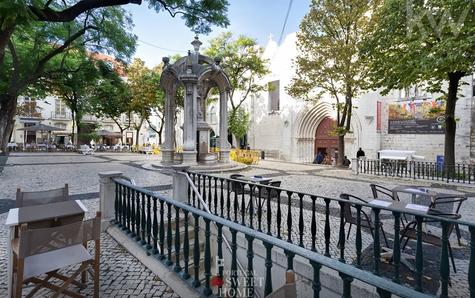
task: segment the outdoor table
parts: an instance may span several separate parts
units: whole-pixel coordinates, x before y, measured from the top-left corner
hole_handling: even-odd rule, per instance
[[[45,144],[36,144],[37,151],[38,150],[47,150],[47,145]]]
[[[11,242],[14,236],[15,227],[25,223],[30,223],[53,219],[77,215],[84,215],[87,210],[80,200],[72,200],[70,201],[66,201],[48,204],[39,205],[16,208],[13,208],[9,210],[5,224],[9,228],[7,244],[7,250],[8,258],[7,262],[8,266],[7,268],[8,288],[9,297],[11,296],[12,290],[12,264],[13,256],[11,246]]]
[[[420,213],[423,215],[428,213],[429,207],[427,206],[410,203],[405,203],[398,201],[392,201],[380,199],[373,199],[367,203],[376,207],[388,207],[396,209],[402,213],[407,212],[413,212]],[[414,267],[407,261],[410,259],[414,259],[415,257],[409,254],[407,254],[401,251],[400,254],[400,263],[404,265],[411,270],[414,271]],[[393,256],[393,249],[384,246],[380,248],[384,251],[380,254],[381,258],[387,259],[391,259]]]
[[[269,184],[270,181],[272,181],[272,178],[270,178],[259,176],[244,176],[240,177],[236,177],[235,179],[254,183]]]
[[[436,199],[440,197],[451,196],[455,194],[445,193],[439,192],[429,188],[421,186],[410,186],[407,185],[403,186],[397,186],[394,188],[392,190],[393,197],[397,197],[397,193],[404,193],[412,195],[412,203],[423,203],[429,205],[435,202]],[[417,200],[418,196],[430,199],[430,201],[426,200]],[[466,197],[466,193],[459,193]]]

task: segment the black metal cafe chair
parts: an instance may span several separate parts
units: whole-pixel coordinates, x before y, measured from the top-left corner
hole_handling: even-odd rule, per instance
[[[340,195],[340,199],[348,200],[349,202],[343,204],[344,218],[344,227],[347,224],[350,224],[347,235],[347,239],[348,239],[353,225],[357,225],[357,212],[356,208],[351,204],[351,200],[359,201],[365,203],[367,202],[358,197],[348,194],[344,193]],[[385,233],[383,228],[383,224],[384,223],[380,222],[378,227],[377,227],[372,219],[365,211],[361,210],[361,218],[360,223],[362,228],[369,229],[371,234],[374,240],[374,229],[379,228],[381,230],[386,246],[389,247],[388,241]]]

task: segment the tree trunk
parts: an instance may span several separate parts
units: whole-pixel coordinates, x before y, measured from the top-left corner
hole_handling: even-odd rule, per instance
[[[140,128],[137,128],[136,131],[135,142],[135,146],[136,144],[138,148],[139,142],[139,136]]]
[[[76,112],[76,126],[77,132],[76,137],[76,141],[79,145],[80,140],[81,128],[81,120],[82,120],[77,114]]]
[[[15,28],[15,24],[13,24],[3,29],[0,29],[0,65],[4,64],[3,63],[6,49],[11,36],[12,35]],[[0,24],[1,26],[1,21]]]
[[[455,139],[456,131],[455,110],[457,98],[457,92],[460,80],[464,74],[461,72],[448,73],[449,83],[447,98],[446,102],[445,119],[445,134],[444,157],[444,164],[450,168],[455,165]]]
[[[143,117],[138,125],[136,125],[134,124],[136,132],[136,145],[139,146],[139,136],[140,130],[143,124],[144,120]]]
[[[5,94],[0,94],[0,152],[6,153],[7,145],[14,127],[14,118],[16,113],[17,101],[17,95]]]
[[[124,139],[124,134],[123,133],[125,130],[125,128],[123,128],[119,126],[119,127],[121,134],[121,144],[125,144],[124,140],[123,137]]]
[[[156,133],[158,133],[159,145],[162,145],[162,134],[164,126],[164,121],[161,121],[160,128],[158,132]]]
[[[75,125],[76,121],[75,119],[76,117],[74,112],[73,111],[71,112],[72,118],[72,126],[71,137],[71,141],[74,145],[78,145],[76,144],[75,135]]]
[[[338,138],[338,152],[336,161],[336,165],[339,167],[342,167],[344,159],[345,151],[344,135],[339,135]]]

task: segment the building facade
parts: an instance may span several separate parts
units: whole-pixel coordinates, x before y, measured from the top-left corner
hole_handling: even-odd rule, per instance
[[[73,127],[73,121],[71,112],[64,103],[58,98],[51,96],[39,100],[27,97],[23,97],[19,99],[18,107],[18,114],[15,120],[15,124],[10,141],[24,147],[28,144],[38,144],[53,143],[57,145],[64,145],[76,142],[72,139],[73,133],[77,135],[77,127]],[[82,119],[82,135],[77,140],[77,144],[89,144],[92,139],[86,135],[95,131],[104,130],[115,133],[120,133],[119,127],[112,119],[102,118],[85,114]],[[137,131],[131,127],[124,131],[122,139],[119,137],[103,137],[95,141],[110,145],[121,143],[135,146],[137,138]],[[139,132],[138,145],[157,143],[158,139],[154,131],[150,129],[148,123],[144,122]],[[26,127],[41,124],[39,123],[63,129],[62,131],[44,132],[33,132],[21,130]],[[121,122],[127,125],[128,121],[126,115],[123,115]],[[137,119],[131,119],[132,122]]]
[[[337,147],[337,139],[331,133],[336,115],[333,98],[324,98],[315,103],[307,103],[300,99],[291,97],[284,88],[290,84],[295,69],[291,61],[297,56],[296,33],[287,36],[283,43],[279,46],[271,39],[266,47],[264,55],[269,60],[270,74],[263,79],[261,83],[274,85],[270,92],[264,92],[252,97],[246,103],[250,116],[250,126],[246,141],[252,149],[264,150],[269,157],[296,162],[312,162],[318,150],[331,154]],[[404,90],[395,90],[384,96],[375,90],[360,94],[354,101],[350,132],[345,137],[345,154],[350,158],[356,156],[356,151],[361,147],[369,158],[377,158],[378,151],[386,149],[405,150],[413,150],[427,161],[435,161],[437,155],[443,155],[444,151],[443,102],[438,99],[441,94],[432,94],[415,87]],[[457,120],[456,145],[456,161],[468,163],[475,155],[475,126],[474,109],[475,92],[473,74],[462,79],[464,83],[460,89],[455,113]]]

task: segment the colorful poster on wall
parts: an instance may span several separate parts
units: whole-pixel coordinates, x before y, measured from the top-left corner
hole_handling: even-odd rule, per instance
[[[410,100],[395,103],[389,105],[388,130],[388,134],[442,134],[445,132],[444,125],[445,101],[439,100]]]

